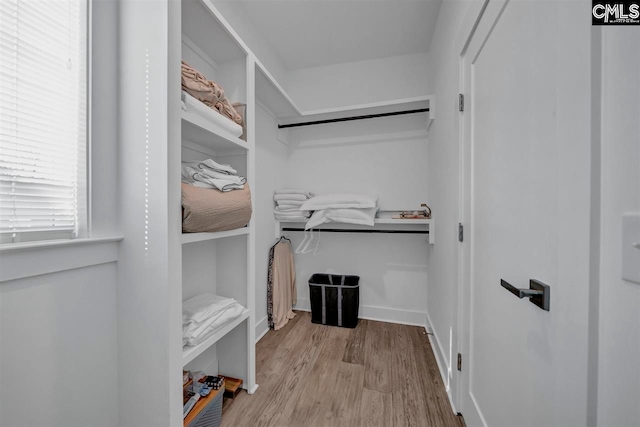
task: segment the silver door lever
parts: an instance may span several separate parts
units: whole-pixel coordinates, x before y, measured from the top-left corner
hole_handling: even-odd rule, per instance
[[[550,290],[549,286],[537,280],[533,279],[530,280],[530,289],[522,289],[514,287],[514,286],[502,279],[500,285],[521,299],[526,297],[529,298],[532,303],[544,310],[549,311],[550,307]]]

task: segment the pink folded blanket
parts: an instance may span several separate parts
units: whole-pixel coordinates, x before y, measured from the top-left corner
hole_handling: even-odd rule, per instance
[[[181,72],[181,78],[182,88],[192,96],[240,125],[242,125],[242,117],[235,109],[225,94],[223,88],[215,82],[208,80],[204,75],[194,68],[190,66],[184,61],[182,61]]]

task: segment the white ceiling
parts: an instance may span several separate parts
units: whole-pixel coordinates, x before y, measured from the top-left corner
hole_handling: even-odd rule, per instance
[[[241,0],[241,4],[257,32],[279,57],[287,69],[292,70],[348,62],[382,58],[392,56],[428,52],[442,0]]]

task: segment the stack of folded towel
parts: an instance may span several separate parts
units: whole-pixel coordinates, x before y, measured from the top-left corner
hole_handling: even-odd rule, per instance
[[[230,298],[226,298],[211,294],[202,294],[183,302],[183,316],[182,320],[183,328],[183,346],[195,346],[201,343],[214,334],[227,324],[239,317],[244,311],[244,307],[238,303],[235,299]]]
[[[277,220],[284,221],[306,221],[310,216],[311,212],[307,210],[300,210],[300,207],[309,199],[315,195],[312,193],[293,189],[275,190],[274,200],[276,203],[276,207],[274,210],[274,215]]]
[[[211,159],[199,162],[182,162],[182,181],[193,186],[204,188],[217,189],[223,192],[239,189],[243,189],[247,178],[237,175],[237,171],[229,165],[219,164]]]

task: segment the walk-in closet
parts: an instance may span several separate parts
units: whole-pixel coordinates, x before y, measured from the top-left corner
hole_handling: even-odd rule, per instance
[[[495,0],[0,0],[0,427],[83,426],[283,427],[350,426],[370,427],[634,426],[640,418],[640,339],[640,198],[639,81],[640,8],[638,2]]]

